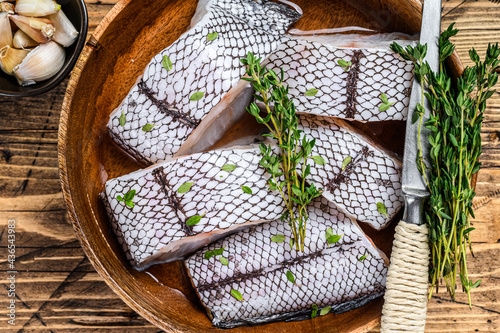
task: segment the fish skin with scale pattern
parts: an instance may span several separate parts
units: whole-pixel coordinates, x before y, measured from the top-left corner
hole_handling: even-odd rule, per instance
[[[323,166],[311,162],[311,174],[309,179],[317,186],[324,189],[323,195],[340,209],[351,217],[368,224],[378,230],[385,228],[402,207],[403,203],[401,188],[401,162],[392,154],[384,150],[357,133],[352,127],[344,128],[347,124],[329,117],[323,117],[302,114],[298,116],[298,128],[311,139],[316,139],[315,146],[312,152],[313,156],[318,155],[324,158],[326,162]],[[383,203],[387,210],[387,216],[378,211],[377,202]],[[342,170],[343,161],[350,156],[352,161]]]
[[[224,112],[225,107],[215,108],[221,101],[238,97],[231,93],[232,88],[237,85],[246,70],[239,60],[245,58],[248,52],[252,52],[255,56],[265,58],[279,46],[281,38],[289,26],[300,17],[299,13],[286,5],[267,1],[256,2],[251,0],[211,0],[200,2],[191,28],[172,44],[156,55],[147,66],[143,74],[134,85],[120,105],[111,114],[107,125],[111,137],[126,151],[137,159],[147,164],[152,164],[165,160],[179,152],[187,139],[198,131],[208,131],[211,123],[205,124],[203,120],[209,118],[208,114]],[[206,149],[216,142],[225,132],[215,127],[211,132],[212,138],[203,137]],[[246,113],[246,104],[242,103],[234,112],[233,117],[227,117],[226,123],[237,121],[239,115]],[[172,63],[172,69],[168,71],[162,66],[163,56],[168,56]],[[190,97],[196,92],[204,92],[202,99],[191,101]],[[155,125],[150,131],[144,132],[141,128],[147,124]],[[215,32],[219,35],[214,40],[208,40],[207,35]],[[249,87],[246,97],[249,103],[253,93]],[[126,123],[121,127],[120,118],[123,112]]]
[[[303,253],[291,249],[289,243],[292,233],[288,226],[280,220],[261,224],[229,236],[197,252],[184,261],[194,286],[214,325],[219,328],[230,328],[238,326],[259,324],[273,321],[310,319],[313,303],[320,308],[331,306],[333,313],[341,313],[359,307],[384,294],[387,269],[386,256],[378,250],[361,230],[357,224],[335,208],[333,204],[320,197],[309,206],[308,234]],[[337,243],[328,244],[325,235],[327,228],[332,228],[333,235],[343,235]],[[223,254],[205,260],[205,252],[224,247]],[[271,242],[271,237],[278,234],[286,236],[284,243]],[[243,300],[238,300],[231,295],[231,288],[241,293]],[[286,278],[287,270],[295,276],[295,285]],[[228,265],[223,265],[219,259],[221,255],[228,259]]]
[[[284,208],[283,201],[279,193],[269,191],[267,183],[268,176],[259,164],[259,148],[242,148],[212,151],[178,158],[107,181],[104,190],[101,194],[113,229],[126,256],[137,269],[142,270],[154,264],[181,259],[186,255],[242,227],[279,218]],[[136,191],[132,208],[117,199],[118,195],[124,197],[131,189]],[[195,215],[202,216],[204,217],[194,226],[186,225],[187,220]],[[179,187],[187,182],[193,182],[190,190],[184,193],[178,193]],[[223,171],[222,167],[229,164],[237,167],[232,171]],[[252,194],[245,193],[241,186],[247,186],[252,190]]]
[[[374,47],[369,47],[365,45],[367,41],[363,40],[363,47],[356,47],[356,35],[348,47],[331,45],[328,37],[324,37],[324,42],[313,41],[307,40],[308,36],[297,37],[285,36],[279,48],[264,62],[267,68],[276,71],[284,70],[284,80],[289,88],[289,92],[293,99],[298,113],[304,113],[364,121],[405,120],[408,112],[409,96],[411,89],[413,74],[413,64],[403,59],[388,48],[389,41],[383,41],[384,46]],[[382,101],[380,96],[383,92],[388,98],[389,102],[394,103],[387,111],[379,111]],[[338,60],[350,61],[352,65],[346,69],[339,64]],[[316,96],[306,96],[305,92],[311,89],[318,89]],[[375,46],[382,34],[373,36]],[[335,40],[335,34],[330,39]]]

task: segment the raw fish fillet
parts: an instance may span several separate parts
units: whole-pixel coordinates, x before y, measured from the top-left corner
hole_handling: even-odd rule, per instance
[[[114,231],[126,255],[136,267],[141,270],[153,264],[177,260],[194,251],[232,232],[249,225],[279,218],[282,214],[284,205],[279,193],[269,191],[266,182],[268,178],[264,170],[259,164],[259,148],[247,149],[237,149],[219,150],[196,154],[172,160],[107,181],[102,197]],[[136,191],[133,208],[118,200],[118,196],[124,197],[131,189]],[[194,215],[203,216],[197,225],[190,226],[185,223]],[[194,182],[190,190],[184,193],[178,193],[179,187],[187,182]],[[223,171],[222,167],[229,164],[237,167],[232,171]],[[253,194],[245,193],[242,186],[248,186]]]
[[[186,260],[185,263],[193,284],[214,325],[219,328],[230,328],[247,324],[254,325],[273,321],[306,319],[311,317],[312,306],[316,304],[320,309],[331,305],[333,313],[341,313],[361,306],[384,293],[387,269],[386,258],[371,242],[355,222],[337,210],[333,204],[320,197],[310,205],[306,241],[303,252],[291,250],[289,242],[293,234],[287,224],[279,220],[258,225],[231,235],[197,252]],[[325,235],[327,228],[332,228],[333,235],[343,235],[337,243],[327,244]],[[223,248],[223,254],[206,259],[205,252]],[[286,240],[282,243],[271,242],[271,237],[276,235],[284,235]],[[238,300],[230,294],[232,289],[241,293],[243,300]],[[295,284],[287,280],[287,271],[291,272],[295,279]],[[220,256],[228,259],[228,266],[221,263]]]
[[[329,117],[322,117],[311,115],[299,115],[298,127],[308,136],[316,139],[312,155],[318,155],[324,158],[326,162],[323,166],[311,162],[311,173],[310,178],[315,185],[324,189],[323,196],[334,203],[338,208],[350,216],[379,230],[386,227],[403,205],[403,199],[401,191],[401,162],[392,154],[382,149],[362,136],[358,134],[356,130],[340,120],[335,120]],[[377,203],[382,203],[386,209],[386,215],[378,210]],[[351,160],[342,171],[343,161],[350,158]]]
[[[299,18],[300,14],[286,5],[268,1],[238,0],[211,0],[200,2],[189,30],[176,41],[153,58],[146,68],[143,75],[133,87],[117,109],[113,110],[107,125],[111,136],[123,149],[142,162],[150,164],[165,160],[174,155],[179,156],[204,150],[210,147],[225,133],[225,129],[241,117],[252,98],[253,91],[250,85],[244,81],[239,82],[246,70],[239,60],[245,57],[249,51],[260,57],[264,58],[277,49],[287,28]],[[162,64],[164,56],[168,56],[173,68],[167,71]],[[150,131],[146,132],[141,129],[147,124],[155,125]],[[200,100],[190,98],[196,93],[204,93]],[[124,125],[120,126],[120,117],[123,113],[126,120]],[[216,39],[210,40],[207,35],[217,33]]]
[[[413,64],[391,51],[388,46],[390,42],[385,35],[365,37],[338,35],[329,36],[287,36],[277,50],[265,62],[267,68],[279,72],[282,67],[284,71],[284,81],[288,84],[290,94],[294,100],[297,112],[365,121],[406,120],[413,75]],[[380,111],[378,107],[382,104],[381,93],[386,95],[389,102],[394,103],[387,111]],[[347,69],[338,64],[339,59],[352,63]],[[314,97],[305,95],[306,91],[317,88],[317,93]],[[371,40],[371,47],[367,46]],[[406,41],[407,44],[414,41]]]

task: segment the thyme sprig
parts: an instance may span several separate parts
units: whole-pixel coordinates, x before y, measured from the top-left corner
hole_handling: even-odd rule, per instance
[[[249,52],[246,58],[240,60],[246,67],[246,72],[248,76],[244,79],[251,82],[256,92],[255,99],[264,105],[265,111],[261,111],[254,101],[250,106],[247,111],[256,118],[257,122],[265,125],[270,133],[264,135],[276,139],[279,150],[269,144],[261,143],[259,146],[262,158],[260,164],[271,176],[267,182],[271,190],[277,190],[283,198],[286,204],[286,209],[281,218],[288,223],[292,231],[295,245],[297,251],[303,251],[308,217],[307,206],[312,200],[321,194],[320,189],[316,188],[314,184],[306,181],[310,173],[311,165],[307,162],[311,160],[318,164],[325,164],[324,159],[318,156],[312,156],[312,151],[316,140],[307,138],[297,127],[298,122],[293,101],[288,97],[288,86],[283,83],[284,73],[282,69],[279,77],[273,70],[267,69],[261,65],[261,60]]]
[[[469,278],[467,268],[467,246],[473,255],[470,234],[474,229],[471,225],[470,216],[474,217],[472,203],[475,193],[472,184],[472,176],[478,172],[481,164],[478,160],[481,153],[481,140],[480,133],[486,102],[496,91],[492,88],[498,81],[498,75],[495,71],[500,68],[500,49],[498,44],[488,46],[483,62],[474,48],[469,51],[469,56],[475,65],[466,68],[461,76],[456,81],[446,72],[444,61],[454,52],[454,46],[449,39],[459,31],[452,24],[441,36],[439,40],[440,56],[439,73],[432,72],[427,62],[423,62],[427,47],[420,45],[414,48],[410,47],[403,48],[395,43],[390,48],[415,64],[415,74],[423,86],[427,88],[425,95],[430,105],[430,115],[424,126],[430,130],[428,139],[431,147],[428,160],[424,160],[420,154],[418,160],[421,171],[428,169],[427,182],[431,195],[425,206],[426,223],[429,229],[429,239],[431,250],[431,259],[429,280],[431,285],[429,298],[435,288],[437,293],[442,278],[450,295],[454,299],[458,275],[463,291],[467,293],[469,306],[471,306],[471,290],[479,286],[481,279],[474,282]],[[412,121],[422,121],[424,110],[420,103],[417,107],[416,117]]]

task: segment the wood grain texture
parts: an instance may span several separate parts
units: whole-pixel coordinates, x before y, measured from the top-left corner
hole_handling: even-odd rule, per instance
[[[159,332],[157,328],[139,316],[113,292],[96,272],[84,254],[76,238],[67,214],[60,188],[57,167],[57,132],[60,112],[67,81],[46,95],[20,99],[0,98],[0,182],[0,276],[5,292],[0,293],[0,307],[4,310],[7,303],[6,225],[8,219],[15,219],[19,238],[16,239],[18,278],[16,288],[18,299],[16,328],[7,325],[5,310],[0,311],[0,332]],[[497,92],[486,111],[482,134],[483,144],[482,168],[477,181],[476,213],[474,239],[475,258],[471,258],[469,264],[473,279],[482,278],[484,283],[473,294],[473,309],[469,310],[461,294],[453,304],[445,292],[439,292],[428,305],[427,332],[500,332],[500,308],[499,304],[500,266],[498,259],[500,252],[500,96]],[[500,6],[486,0],[444,1],[443,28],[454,20],[461,32],[455,39],[458,53],[465,64],[469,64],[467,52],[473,46],[480,52],[484,52],[488,41],[500,41]],[[87,1],[89,14],[89,29],[93,30],[117,1]]]

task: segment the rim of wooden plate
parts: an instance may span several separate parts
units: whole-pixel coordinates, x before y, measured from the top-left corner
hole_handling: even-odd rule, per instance
[[[103,264],[98,258],[91,247],[88,238],[83,232],[76,210],[73,203],[69,180],[66,155],[67,126],[75,90],[81,75],[90,56],[95,50],[95,46],[107,28],[121,11],[133,0],[121,0],[110,10],[97,27],[92,35],[88,39],[82,52],[72,72],[63,101],[58,134],[58,156],[60,180],[68,212],[77,237],[87,257],[98,273],[115,293],[130,307],[151,323],[164,330],[171,332],[180,332],[180,326],[163,320],[137,303],[113,278]],[[410,0],[405,3],[407,7],[405,11],[393,11],[392,8],[400,8],[403,4],[397,0],[386,0],[384,6],[376,0],[369,0],[362,3],[371,5],[375,8],[386,8],[393,14],[398,15],[407,22],[408,26],[416,31],[419,29],[422,11],[422,3],[417,0]],[[463,72],[464,68],[456,51],[448,60],[448,67],[456,77]],[[353,333],[359,333],[366,332],[380,323],[380,317],[357,328]],[[357,0],[346,0],[352,4]]]

